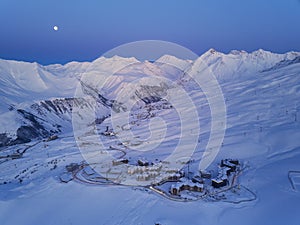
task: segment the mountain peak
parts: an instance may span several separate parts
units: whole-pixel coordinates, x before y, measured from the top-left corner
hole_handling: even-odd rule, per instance
[[[254,56],[266,55],[275,54],[277,53],[273,53],[269,51],[263,49],[259,49],[257,50],[252,52],[251,54],[256,55]]]
[[[218,52],[213,48],[210,48],[207,52],[208,53],[213,54],[220,53]]]
[[[220,55],[224,53],[219,52],[212,48],[210,49],[200,56],[200,58],[208,58],[212,56],[215,56],[212,58],[220,56]]]
[[[190,66],[193,61],[191,60],[177,58],[176,56],[168,55],[164,55],[155,61],[157,63],[169,64],[169,65],[177,67],[183,70]]]

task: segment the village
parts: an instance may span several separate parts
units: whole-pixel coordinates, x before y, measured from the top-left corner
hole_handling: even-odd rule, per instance
[[[125,158],[121,158],[113,161],[110,170],[114,176],[121,176],[121,172],[116,172],[120,166],[128,166],[127,175],[136,180],[135,186],[141,190],[147,190],[171,200],[178,201],[193,201],[202,199],[208,201],[226,201],[236,203],[255,200],[256,198],[255,194],[238,183],[238,177],[241,173],[243,169],[241,162],[236,159],[222,159],[216,166],[216,170],[204,171],[199,171],[193,172],[187,170],[188,165],[180,170],[173,169],[163,170],[164,165],[163,164],[167,162],[151,162],[144,159],[138,159],[134,166],[128,164],[133,162]],[[74,180],[82,183],[86,183],[96,185],[123,185],[113,180],[94,171],[93,166],[85,164],[81,165],[75,164],[66,166],[69,174],[64,174],[61,178],[61,182],[68,182]],[[144,185],[146,180],[148,185]]]
[[[145,160],[138,160],[137,166],[127,172],[136,175],[136,180],[141,181],[153,179],[158,180],[157,177],[162,178],[158,182],[154,182],[148,187],[153,191],[163,196],[172,200],[182,201],[195,200],[199,199],[214,193],[218,193],[232,188],[236,185],[237,177],[241,171],[241,166],[239,161],[235,159],[225,159],[220,162],[216,171],[201,171],[193,172],[189,171],[189,165],[188,165],[180,170],[170,168],[163,170],[161,163],[158,167],[155,163],[151,163]],[[123,163],[128,163],[128,160],[122,160]],[[148,165],[152,164],[152,166]]]
[[[119,156],[112,160],[108,166],[100,163],[90,164],[85,162],[75,163],[71,163],[65,166],[65,171],[58,177],[62,183],[67,183],[71,181],[76,181],[84,184],[101,185],[120,185],[137,187],[141,190],[147,190],[171,200],[178,201],[193,201],[202,199],[207,201],[228,201],[233,202],[246,201],[251,201],[256,199],[255,194],[245,187],[240,184],[238,179],[245,167],[239,160],[229,158],[223,159],[211,165],[210,170],[201,170],[191,169],[190,163],[195,162],[193,159],[178,161],[182,164],[179,169],[170,162],[156,159],[148,160],[143,157],[133,158],[127,156],[127,152],[123,150]],[[12,154],[3,157],[19,158],[30,148],[40,143],[40,141]],[[44,147],[51,141],[58,139],[56,134],[44,140]],[[113,135],[111,131],[107,129],[105,135]],[[116,150],[116,146],[110,148],[109,152]],[[126,184],[123,179],[131,181]],[[237,195],[240,200],[237,201]]]

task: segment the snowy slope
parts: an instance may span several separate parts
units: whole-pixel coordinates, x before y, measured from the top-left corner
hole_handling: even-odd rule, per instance
[[[297,57],[300,53],[296,52],[289,52],[285,54],[277,54],[267,51],[260,49],[251,53],[248,53],[244,51],[232,51],[228,54],[220,53],[213,49],[211,49],[205,53],[198,58],[194,63],[197,70],[201,70],[197,64],[200,64],[196,61],[204,62],[215,75],[221,83],[223,80],[232,79],[242,76],[250,76],[256,73],[270,68],[274,66],[278,63],[282,61],[291,60]]]
[[[3,121],[2,126],[0,128],[0,133],[5,140],[3,143],[0,137],[0,146],[7,142],[7,138],[11,139],[11,144],[16,142],[12,141],[17,138],[18,129],[22,126],[28,126],[32,127],[32,121],[27,121],[28,119],[21,115],[17,110],[23,110],[32,115],[45,121],[47,128],[45,126],[46,131],[44,137],[52,133],[61,131],[56,126],[62,126],[69,130],[71,129],[71,119],[69,116],[59,115],[60,118],[53,118],[52,114],[57,114],[55,107],[58,107],[55,103],[59,102],[65,105],[64,107],[68,109],[69,113],[74,102],[71,99],[71,104],[68,99],[73,98],[78,84],[82,74],[90,74],[95,78],[99,72],[103,78],[109,75],[107,74],[115,73],[118,67],[122,67],[129,62],[137,62],[137,59],[128,59],[117,57],[107,59],[102,57],[91,63],[87,62],[81,63],[77,62],[73,62],[63,65],[56,64],[54,65],[44,66],[34,63],[21,62],[6,60],[0,60],[0,93],[2,100],[0,103],[0,121]],[[51,104],[49,109],[53,111],[51,115],[47,114],[39,115],[42,110],[50,111],[46,104],[42,104],[45,100],[49,102],[53,102],[55,106]],[[39,110],[35,109],[35,104],[39,104]],[[41,135],[33,135],[38,138]],[[65,112],[58,112],[64,115]]]
[[[60,138],[51,142],[44,143],[37,137],[28,143],[0,148],[0,156],[5,156],[15,152],[26,150],[22,158],[12,160],[0,159],[0,220],[3,225],[22,224],[145,224],[249,224],[298,224],[300,220],[298,212],[300,205],[300,176],[292,172],[291,183],[288,177],[290,171],[300,171],[300,112],[300,72],[299,53],[276,54],[260,50],[250,53],[242,51],[233,51],[228,54],[221,53],[211,49],[195,61],[183,60],[170,56],[163,56],[154,63],[140,62],[133,58],[125,59],[117,56],[107,59],[102,57],[90,63],[78,63],[74,62],[64,65],[51,65],[45,67],[37,64],[0,60],[1,123],[0,134],[9,133],[9,137],[16,137],[17,130],[22,126],[42,125],[48,136],[51,129],[59,133]],[[86,84],[85,93],[91,93],[98,103],[100,115],[106,117],[98,127],[102,131],[111,126],[110,114],[115,97],[128,95],[126,99],[136,98],[142,100],[132,108],[132,134],[145,138],[149,137],[149,115],[163,119],[167,125],[167,135],[163,144],[155,151],[144,152],[136,151],[127,152],[127,156],[134,158],[143,155],[149,159],[162,158],[169,154],[181,138],[177,129],[180,125],[177,112],[159,99],[146,99],[142,96],[156,95],[172,90],[173,81],[189,93],[197,108],[200,125],[200,137],[195,156],[195,168],[208,141],[211,120],[209,107],[204,95],[185,74],[207,74],[211,72],[216,76],[222,89],[227,109],[227,128],[221,150],[212,166],[213,168],[221,158],[231,157],[240,159],[247,167],[240,177],[239,182],[254,192],[257,197],[255,201],[238,204],[219,202],[178,202],[169,200],[142,188],[118,186],[87,185],[73,181],[66,184],[60,183],[59,178],[68,164],[80,162],[84,160],[73,137],[71,120],[73,107],[77,108],[84,104],[87,109],[93,108],[87,101],[78,98],[75,93],[79,78],[84,76]],[[123,88],[139,79],[163,77],[168,79],[165,83],[150,84],[146,82],[137,83],[138,91],[133,93]],[[152,124],[151,130],[156,139],[166,125],[160,121]],[[104,137],[103,142],[107,148],[117,146],[123,149],[113,137]],[[183,110],[189,118],[193,114],[181,99],[178,111]],[[93,89],[105,81],[105,89],[96,94]],[[117,122],[126,114],[114,114]],[[196,125],[186,121],[188,129]],[[127,145],[138,145],[136,139]],[[189,148],[188,140],[184,145]],[[17,212],[19,216],[11,216]]]

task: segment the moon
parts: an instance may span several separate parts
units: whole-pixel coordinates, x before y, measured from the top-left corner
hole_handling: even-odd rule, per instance
[[[54,25],[56,26],[53,27],[54,31],[58,31],[59,27],[58,29],[58,26]]]

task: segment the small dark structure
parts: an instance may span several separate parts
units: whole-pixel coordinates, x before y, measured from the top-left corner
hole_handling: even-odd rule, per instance
[[[56,135],[52,135],[45,140],[47,142],[52,141],[58,139],[58,136]]]
[[[239,166],[239,161],[237,160],[227,159],[225,159],[221,161],[221,165],[219,166],[224,167],[226,167],[230,169],[228,170],[227,170],[229,174],[227,174],[228,176],[231,172],[235,172],[237,168],[238,164]]]
[[[149,166],[149,162],[147,160],[139,159],[138,162],[137,162],[139,166]]]
[[[214,188],[218,188],[226,186],[228,183],[228,179],[222,179],[218,178],[216,179],[212,179],[212,185]]]
[[[198,183],[194,183],[189,180],[190,181],[183,182],[179,182],[174,185],[171,186],[170,193],[173,195],[179,195],[181,191],[187,190],[192,191],[199,192],[203,192],[203,188],[204,188],[203,184]]]
[[[101,135],[108,136],[115,136],[116,135],[111,128],[110,130],[108,125],[107,127],[106,125],[106,130],[103,132],[101,132]]]
[[[202,178],[207,179],[211,179],[212,176],[211,173],[204,170],[202,170],[200,171],[201,177]]]
[[[121,165],[122,164],[128,164],[129,160],[127,159],[122,158],[122,159],[113,160],[112,162],[113,166]]]
[[[106,132],[107,131],[100,133],[105,136],[115,136],[115,133],[112,131],[108,131]]]
[[[239,160],[235,159],[229,159],[229,162],[238,166],[239,164],[240,166]]]
[[[173,195],[179,195],[180,191],[177,187],[173,186],[172,186],[170,190],[170,193]]]
[[[219,170],[219,176],[221,176],[226,174],[226,176],[230,176],[231,173],[236,171],[235,170],[235,169],[228,167],[220,167]]]
[[[204,183],[202,177],[201,177],[197,175],[192,178],[192,182],[197,183]]]
[[[79,169],[80,166],[76,163],[72,163],[68,165],[66,165],[66,170],[69,172],[73,172]]]
[[[73,180],[73,179],[72,175],[68,174],[69,173],[65,173],[63,174],[59,177],[60,181],[64,183],[68,183],[69,181]]]

